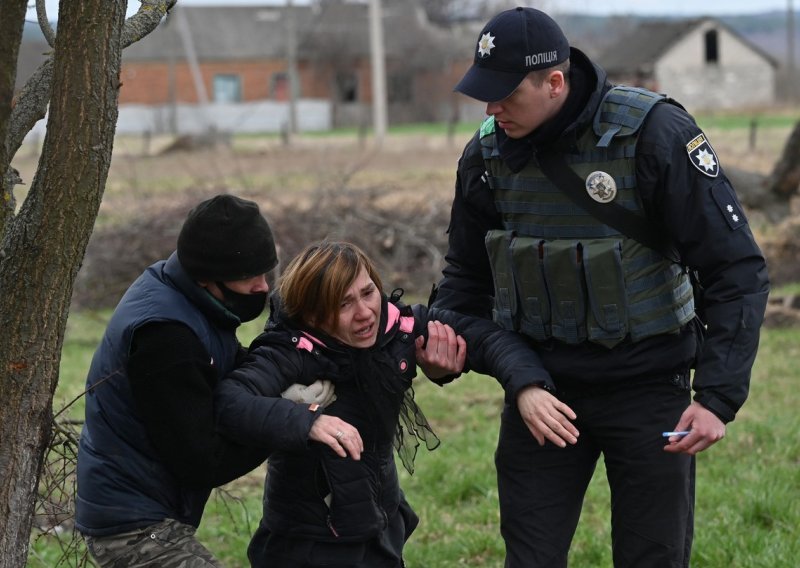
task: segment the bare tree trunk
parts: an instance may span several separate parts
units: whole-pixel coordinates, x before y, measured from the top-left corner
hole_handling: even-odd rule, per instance
[[[1,247],[6,256],[0,260],[0,325],[4,332],[0,341],[0,473],[0,502],[8,509],[0,517],[0,567],[25,567],[38,478],[51,429],[53,394],[57,383],[60,354],[73,283],[96,218],[110,165],[118,111],[117,106],[122,33],[127,0],[83,0],[79,2],[62,2],[55,48],[52,91],[46,135],[37,174],[19,214],[8,223]]]
[[[770,194],[775,195],[782,200],[787,201],[797,193],[800,182],[800,122],[797,122],[785,146],[781,157],[776,164],[772,172],[768,178],[766,187]]]
[[[0,12],[3,16],[4,23],[0,27],[0,141],[5,140],[9,129],[12,100],[15,86],[16,74],[16,64],[23,31],[24,20],[26,9],[26,0],[0,0]],[[10,215],[13,202],[11,191],[13,187],[13,182],[7,173],[7,169],[10,159],[7,149],[4,144],[0,144],[0,236],[2,235],[5,221]]]
[[[12,107],[6,93],[12,90],[26,0],[0,0],[0,143],[0,174],[5,172],[25,136],[49,109],[47,132],[36,175],[18,215],[11,209],[0,220],[0,402],[0,568],[25,566],[38,482],[52,427],[52,400],[58,377],[60,356],[72,290],[99,208],[109,170],[118,113],[119,70],[122,49],[150,34],[177,0],[141,0],[140,10],[125,23],[127,0],[85,0],[61,3],[55,52],[28,81]],[[36,0],[40,22],[45,21],[43,0]],[[52,34],[46,24],[45,37]]]

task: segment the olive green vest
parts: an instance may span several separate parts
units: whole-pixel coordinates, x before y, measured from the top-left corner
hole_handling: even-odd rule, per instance
[[[488,117],[482,125],[480,135],[487,176],[504,229],[488,231],[485,241],[492,268],[495,288],[494,319],[504,328],[519,331],[539,342],[552,338],[571,344],[589,341],[611,348],[627,337],[634,341],[655,335],[675,332],[692,319],[694,310],[692,286],[685,270],[659,253],[624,235],[585,212],[545,176],[534,159],[518,173],[513,173],[499,156],[493,117]],[[565,156],[567,163],[582,179],[599,170],[611,175],[617,186],[615,202],[640,215],[644,215],[636,189],[635,152],[638,131],[647,113],[663,96],[641,89],[617,87],[610,90],[599,107],[592,126],[579,136],[576,151]]]

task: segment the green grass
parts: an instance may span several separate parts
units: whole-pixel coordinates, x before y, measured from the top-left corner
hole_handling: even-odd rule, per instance
[[[717,128],[725,130],[748,129],[754,120],[760,128],[779,128],[792,127],[800,118],[800,114],[793,112],[754,111],[750,113],[711,113],[707,114],[699,113],[694,116],[701,128]],[[388,135],[440,135],[450,132],[451,126],[443,122],[433,123],[415,123],[390,125],[387,130]],[[317,132],[302,132],[303,137],[315,138],[356,137],[360,135],[360,130],[355,127],[349,127]],[[480,120],[457,122],[452,128],[455,134],[469,135],[473,133],[480,124]],[[371,136],[373,131],[369,127],[365,132]],[[238,135],[244,138],[254,136],[246,135]]]
[[[771,289],[771,294],[778,296],[789,295],[795,295],[800,294],[800,283],[788,283]]]
[[[778,568],[795,566],[800,554],[800,429],[797,361],[800,357],[800,329],[765,330],[752,381],[751,398],[728,429],[726,439],[698,457],[696,523],[692,567]],[[416,386],[417,399],[443,443],[432,453],[420,448],[413,477],[401,470],[401,485],[422,521],[405,549],[410,568],[501,567],[503,558],[493,460],[502,402],[502,391],[492,378],[469,374],[442,389],[423,379]],[[249,536],[259,522],[263,468],[217,492],[211,499],[198,535],[228,568],[247,567],[245,552]],[[572,546],[570,565],[581,567],[611,567],[608,492],[601,463],[588,491],[581,521]],[[70,317],[56,402],[70,399],[81,391],[88,362],[108,314],[77,314]],[[40,568],[57,566],[58,550],[53,538],[36,539],[28,566]],[[240,335],[246,341],[259,331],[260,323],[250,323]]]
[[[451,127],[447,123],[441,122],[415,123],[390,125],[387,129],[387,135],[443,135],[448,133]],[[373,136],[373,129],[369,127],[364,129],[357,127],[340,127],[324,131],[310,131],[301,133],[302,137],[311,139],[344,138],[357,138],[362,135]],[[458,122],[453,128],[455,134],[472,134],[479,125],[480,121]],[[242,134],[235,137],[244,139],[261,138],[262,134]],[[271,139],[277,139],[279,135],[262,135]]]
[[[726,130],[749,129],[754,120],[760,128],[781,128],[792,127],[800,118],[800,114],[793,112],[754,111],[750,113],[713,113],[707,114],[699,113],[694,116],[702,128],[715,128]],[[480,120],[457,122],[453,127],[444,122],[400,124],[390,125],[387,129],[387,135],[447,135],[452,127],[454,135],[471,135],[480,124]],[[302,132],[302,137],[307,138],[334,138],[341,137],[350,138],[357,137],[363,133],[356,127],[343,127],[325,131]],[[254,138],[278,138],[277,135],[255,135],[244,134],[236,136],[243,139]],[[368,136],[372,136],[372,129],[368,128],[365,132]]]
[[[699,125],[704,129],[715,128],[723,130],[749,129],[754,121],[759,128],[790,128],[794,126],[800,118],[800,114],[795,112],[787,113],[754,112],[752,113],[720,114],[699,114],[695,117]]]

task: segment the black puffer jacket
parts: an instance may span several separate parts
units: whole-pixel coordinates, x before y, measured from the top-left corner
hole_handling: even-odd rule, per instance
[[[383,298],[380,332],[375,347],[368,349],[349,348],[328,337],[292,326],[275,305],[266,331],[254,341],[247,361],[224,380],[218,390],[219,426],[224,433],[238,440],[261,444],[272,448],[265,490],[263,525],[273,533],[319,541],[355,542],[368,540],[381,532],[399,508],[402,500],[392,449],[401,403],[416,373],[414,337],[424,333],[427,311],[423,306],[409,307],[396,305]],[[322,378],[335,382],[336,401],[324,409],[324,413],[341,418],[358,429],[366,447],[360,461],[339,457],[326,445],[308,441],[308,433],[319,410],[312,412],[308,406],[280,398],[280,393],[293,383],[310,384]]]

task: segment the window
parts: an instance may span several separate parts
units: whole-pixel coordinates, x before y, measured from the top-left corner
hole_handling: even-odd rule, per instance
[[[214,76],[213,85],[213,101],[221,103],[230,103],[241,102],[241,78],[237,75],[218,74]]]
[[[358,99],[358,81],[356,76],[351,73],[339,73],[336,77],[336,85],[338,100],[342,102],[356,102]]]
[[[713,29],[707,31],[705,34],[705,59],[706,63],[711,63],[715,64],[719,62],[718,34],[717,30]]]

